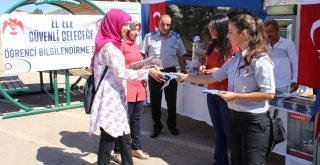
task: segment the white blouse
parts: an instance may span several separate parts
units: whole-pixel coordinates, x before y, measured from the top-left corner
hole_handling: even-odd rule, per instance
[[[126,80],[148,80],[148,69],[134,70],[126,69],[125,64],[125,60],[123,55],[121,51],[110,42],[102,47],[99,53],[94,60],[94,70],[95,87],[97,88],[99,82],[105,67],[108,66],[108,70],[97,91],[92,105],[90,123],[90,133],[92,133],[99,127],[103,128],[105,132],[114,137],[122,136],[122,135],[130,133],[130,129],[128,121],[127,107],[126,92]]]

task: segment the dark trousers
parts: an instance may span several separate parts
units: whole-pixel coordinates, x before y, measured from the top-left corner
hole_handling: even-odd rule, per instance
[[[214,131],[215,153],[214,152],[215,165],[228,165],[228,155],[227,151],[228,147],[228,143],[230,145],[230,124],[229,126],[230,120],[230,111],[226,102],[220,97],[216,95],[207,94],[207,103],[210,116],[213,125]]]
[[[110,135],[107,133],[101,128],[100,129],[101,132],[100,139],[98,154],[98,160],[97,164],[100,165],[110,165],[111,154],[112,148],[113,150],[115,138]],[[122,161],[122,165],[133,165],[133,162],[131,152],[131,141],[130,136],[131,135],[128,134],[118,137],[119,139],[120,150]]]
[[[270,121],[266,114],[256,114],[256,116],[259,116],[259,119],[253,120],[249,120],[249,118],[255,117],[247,113],[231,111],[231,122],[230,126],[231,130],[231,139],[232,161],[232,165],[261,165],[265,164],[268,145],[269,144],[270,128]]]
[[[152,118],[154,122],[154,127],[159,128],[162,126],[161,121],[161,108],[162,92],[161,88],[164,84],[165,83],[160,83],[156,81],[156,80],[149,76],[149,86],[150,98],[151,106]],[[169,85],[165,88],[164,87],[165,98],[167,103],[168,113],[167,126],[170,128],[176,128],[176,107],[177,87],[177,81],[173,80],[171,80]],[[160,71],[165,72],[176,72],[175,66],[170,68],[163,69]]]
[[[128,109],[129,121],[131,133],[132,145],[131,145],[133,150],[137,150],[141,149],[141,130],[140,119],[144,111],[144,101],[140,101],[136,102],[128,102]],[[117,153],[119,153],[120,152],[119,139],[118,137],[115,142],[114,152]]]

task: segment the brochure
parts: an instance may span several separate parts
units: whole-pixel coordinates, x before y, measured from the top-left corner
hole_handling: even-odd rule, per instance
[[[148,58],[138,62],[132,63],[129,67],[129,69],[133,69],[135,70],[143,68],[143,67],[152,65],[152,61],[153,57],[148,57]]]
[[[136,62],[131,64],[129,67],[129,69],[132,69],[136,70],[148,67],[155,67],[159,72],[163,67],[161,60],[162,59],[159,59],[155,57],[151,56],[152,57],[148,57],[148,58],[141,61]]]
[[[225,94],[226,92],[225,91],[217,90],[203,90],[202,92],[206,94],[211,94],[216,95]]]
[[[171,80],[179,78],[179,76],[166,72],[162,72],[162,74],[163,74],[169,78],[162,87],[161,90],[162,90],[169,85],[169,84]]]
[[[166,72],[161,72],[166,76],[170,78],[168,79],[175,79],[179,78],[179,76]]]

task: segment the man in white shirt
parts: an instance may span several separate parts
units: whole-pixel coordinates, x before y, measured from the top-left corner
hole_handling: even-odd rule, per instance
[[[276,88],[276,93],[279,94],[297,90],[299,86],[297,83],[298,69],[298,58],[295,46],[293,41],[280,37],[279,32],[279,27],[278,23],[274,20],[270,20],[265,23],[265,31],[268,37],[269,41],[269,51],[271,52],[272,60],[274,64],[274,72]]]

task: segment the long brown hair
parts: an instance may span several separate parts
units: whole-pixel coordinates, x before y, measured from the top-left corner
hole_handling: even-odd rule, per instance
[[[253,58],[257,58],[258,57],[260,53],[264,53],[268,54],[267,39],[267,37],[264,30],[264,24],[262,20],[260,18],[256,19],[249,15],[245,14],[241,14],[235,16],[230,19],[230,22],[234,23],[234,24],[238,30],[238,34],[239,33],[244,30],[247,30],[248,34],[248,39],[247,37],[248,42],[248,46],[250,50],[248,52],[244,57],[245,64],[244,66],[250,65]]]
[[[225,15],[215,15],[212,19],[208,26],[209,30],[215,29],[217,33],[217,39],[212,39],[209,46],[208,47],[207,52],[207,56],[210,56],[211,53],[216,47],[219,51],[220,57],[220,61],[226,61],[228,57],[231,52],[232,47],[229,40],[226,37],[226,36],[228,32],[228,26],[229,20],[227,16]]]

